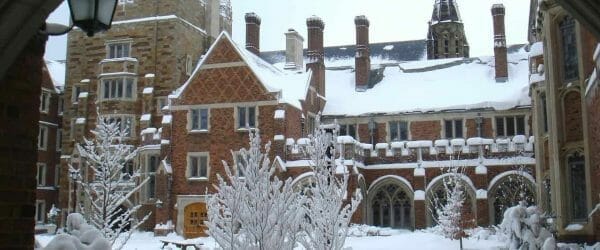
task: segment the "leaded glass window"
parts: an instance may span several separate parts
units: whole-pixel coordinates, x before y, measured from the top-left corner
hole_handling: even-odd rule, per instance
[[[571,220],[587,220],[587,209],[586,186],[585,165],[584,156],[579,153],[576,153],[568,157],[569,184],[570,188],[570,192],[566,193],[571,196],[570,203],[571,216]]]
[[[575,23],[574,19],[569,16],[567,16],[559,23],[559,27],[561,35],[562,49],[563,71],[563,79],[566,81],[575,80],[578,76],[578,62],[577,47],[576,40]]]

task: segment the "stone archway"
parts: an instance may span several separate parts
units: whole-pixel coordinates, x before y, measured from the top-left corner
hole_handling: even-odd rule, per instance
[[[520,171],[507,171],[497,176],[490,182],[490,186],[488,189],[488,200],[490,215],[490,222],[492,225],[496,225],[502,222],[504,211],[508,208],[517,205],[520,201],[524,201],[527,205],[531,205],[535,203],[535,191],[534,187],[535,183],[533,177],[527,173]]]
[[[446,179],[450,177],[451,174],[447,173],[436,177],[430,182],[425,191],[427,211],[427,226],[433,226],[437,224],[436,219],[437,217],[436,212],[436,204],[439,206],[445,204],[447,199],[447,194],[444,183]],[[476,201],[475,188],[470,178],[463,174],[458,174],[464,190],[465,197],[463,205],[461,220],[468,224],[471,222],[475,225],[477,208]]]
[[[392,177],[386,177],[374,182],[369,191],[366,205],[367,211],[367,215],[369,224],[377,226],[408,229],[414,229],[414,213],[413,192],[411,187],[407,185],[407,181],[402,181]]]

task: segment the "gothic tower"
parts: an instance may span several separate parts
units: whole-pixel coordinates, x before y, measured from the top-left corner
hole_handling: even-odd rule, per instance
[[[432,16],[429,22],[429,26],[427,38],[427,53],[428,59],[450,58],[463,57],[469,57],[469,46],[465,34],[463,25],[456,0],[435,0]]]

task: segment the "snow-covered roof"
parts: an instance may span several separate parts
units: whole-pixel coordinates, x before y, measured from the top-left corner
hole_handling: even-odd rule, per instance
[[[58,91],[62,91],[64,87],[65,81],[65,74],[66,66],[64,62],[51,60],[46,60],[46,65],[53,83],[55,87]]]
[[[532,44],[530,50],[529,55],[532,57],[543,55],[543,43],[541,42],[537,42]]]
[[[509,76],[507,82],[496,82],[493,57],[472,58],[467,60],[453,59],[436,60],[402,63],[398,67],[392,66],[385,67],[383,74],[383,79],[372,88],[362,92],[355,91],[355,74],[353,70],[326,70],[326,90],[327,102],[323,111],[323,115],[343,115],[354,116],[372,113],[383,113],[388,114],[418,112],[491,108],[497,110],[505,110],[517,107],[531,105],[531,101],[528,95],[529,86],[528,53],[522,49],[508,55]],[[406,67],[411,70],[402,70]]]
[[[371,64],[380,64],[397,63],[405,61],[414,61],[426,58],[426,40],[411,40],[409,41],[398,41],[375,43],[369,43]],[[356,44],[349,45],[329,46],[324,47],[324,62],[326,67],[353,67],[355,62]],[[260,57],[279,68],[284,68],[286,61],[285,50],[274,51],[260,52]],[[309,60],[307,56],[307,48],[303,52],[305,62]]]
[[[183,86],[173,93],[173,97],[178,97],[195,77],[213,50],[221,39],[227,39],[238,53],[242,59],[252,71],[259,79],[267,91],[274,93],[279,92],[280,102],[288,103],[298,108],[301,108],[300,100],[304,100],[307,92],[310,81],[310,72],[293,72],[283,71],[275,67],[254,54],[240,47],[235,43],[227,32],[223,31],[216,40],[197,66],[192,75]]]

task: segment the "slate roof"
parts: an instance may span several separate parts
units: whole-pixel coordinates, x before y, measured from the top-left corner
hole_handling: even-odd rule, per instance
[[[413,40],[409,41],[401,41],[377,43],[370,43],[370,50],[372,63],[376,63],[379,61],[401,62],[406,61],[414,61],[426,58],[426,40]],[[355,49],[356,45],[345,45],[343,46],[330,46],[324,48],[325,60],[326,66],[342,66],[338,63],[346,59],[351,60],[350,66],[354,66]],[[259,57],[272,64],[276,64],[285,63],[285,50],[278,51],[261,52]],[[334,65],[329,65],[327,61],[332,62],[334,61],[339,62]],[[307,49],[304,49],[304,55],[307,55]]]

